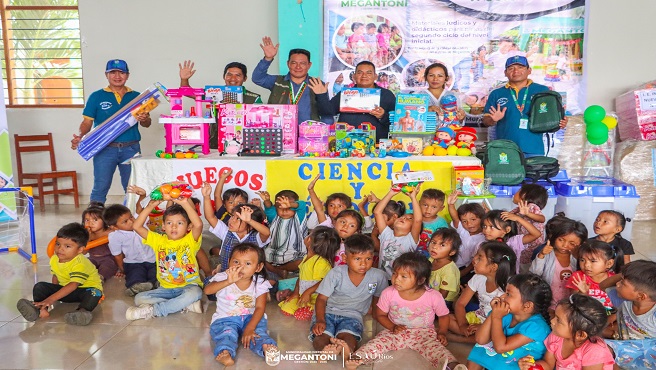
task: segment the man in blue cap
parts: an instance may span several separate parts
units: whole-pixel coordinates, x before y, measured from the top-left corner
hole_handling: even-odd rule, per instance
[[[129,77],[129,71],[127,63],[123,60],[117,59],[107,61],[105,74],[109,83],[107,87],[96,91],[91,94],[83,111],[83,120],[79,128],[79,133],[73,135],[72,144],[72,149],[76,149],[81,139],[93,128],[101,124],[120,109],[127,105],[140,94],[125,85]],[[89,200],[104,203],[112,183],[113,176],[118,166],[123,188],[126,190],[130,176],[131,165],[122,163],[141,151],[139,142],[141,138],[138,125],[134,125],[115,139],[112,143],[100,151],[93,157],[94,173],[94,184]],[[151,123],[150,114],[139,114],[135,117],[142,127],[149,127]]]
[[[515,142],[526,156],[544,156],[545,152],[542,133],[534,133],[528,130],[528,112],[530,112],[530,104],[532,96],[537,93],[550,90],[547,86],[535,83],[528,78],[532,70],[529,66],[527,58],[520,55],[516,55],[507,59],[504,73],[508,80],[507,84],[494,90],[489,94],[484,111],[483,124],[489,127],[495,126],[497,139],[506,139]],[[560,127],[564,128],[567,123],[567,116],[560,123]]]

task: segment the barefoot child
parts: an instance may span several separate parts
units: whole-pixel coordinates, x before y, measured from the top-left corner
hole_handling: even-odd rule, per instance
[[[459,369],[456,359],[450,351],[445,348],[447,341],[445,335],[448,330],[448,310],[441,295],[436,291],[428,287],[428,280],[430,276],[430,263],[420,254],[413,252],[403,254],[396,259],[393,266],[392,285],[384,290],[374,310],[374,317],[385,329],[351,355],[346,365],[347,369],[355,370],[357,366],[371,362],[375,358],[390,351],[394,351],[405,348],[411,349],[419,353],[435,367],[442,370],[448,362],[452,369]],[[434,321],[437,314],[439,331],[436,331]]]
[[[387,286],[387,279],[382,270],[372,269],[373,259],[373,245],[370,238],[361,234],[355,234],[345,240],[347,264],[335,267],[327,274],[317,290],[318,295],[315,308],[315,314],[312,319],[309,338],[312,342],[315,350],[329,351],[335,354],[341,353],[343,348],[346,359],[362,338],[363,326],[363,317],[371,307],[372,301],[375,307],[382,292]]]
[[[33,289],[33,302],[21,298],[17,303],[17,309],[27,321],[35,321],[39,318],[45,319],[49,317],[49,309],[55,302],[60,301],[68,303],[78,302],[80,303],[76,311],[65,314],[64,318],[67,323],[73,325],[88,325],[92,319],[92,312],[98,304],[103,295],[101,279],[95,266],[83,255],[85,247],[89,239],[88,232],[80,223],[72,223],[64,226],[57,232],[55,248],[55,252],[49,261],[52,274],[52,283],[44,282],[37,283]]]
[[[256,245],[251,243],[239,243],[232,249],[228,269],[213,276],[204,290],[206,295],[217,294],[217,307],[210,326],[210,335],[215,343],[214,352],[216,361],[226,366],[233,365],[239,343],[239,335],[244,348],[249,348],[260,357],[264,357],[266,352],[270,350],[277,350],[276,343],[267,333],[267,319],[265,315],[266,297],[271,286],[265,277],[264,264],[264,251]]]
[[[284,314],[289,316],[293,316],[298,320],[310,320],[313,314],[317,296],[316,290],[321,282],[334,265],[334,257],[340,246],[340,239],[338,234],[334,229],[324,226],[317,226],[304,241],[307,248],[307,254],[299,266],[299,275],[294,290],[285,300],[279,304]]]

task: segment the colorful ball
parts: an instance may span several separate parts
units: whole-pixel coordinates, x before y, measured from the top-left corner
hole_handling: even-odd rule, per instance
[[[606,112],[604,108],[598,105],[590,105],[584,112],[584,120],[586,124],[589,124],[593,122],[600,122],[606,116]]]
[[[163,198],[163,196],[160,190],[156,189],[155,189],[151,192],[150,197],[153,200],[162,200]]]
[[[610,129],[614,129],[617,126],[618,122],[616,118],[612,116],[606,116],[605,118],[600,121],[610,130]]]
[[[170,198],[176,199],[180,196],[181,192],[181,190],[177,188],[172,188],[169,194],[172,197]]]

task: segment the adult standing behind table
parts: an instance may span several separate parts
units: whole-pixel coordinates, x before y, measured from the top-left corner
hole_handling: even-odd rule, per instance
[[[226,86],[243,86],[243,103],[246,104],[261,104],[262,100],[259,94],[248,91],[243,85],[247,78],[247,68],[244,64],[237,62],[232,62],[225,65],[223,78]],[[194,70],[194,62],[190,60],[185,60],[183,64],[179,64],[180,87],[190,87],[189,79],[195,74],[196,70]]]
[[[140,94],[125,85],[129,77],[129,71],[127,63],[123,60],[115,59],[107,61],[105,75],[109,83],[107,87],[93,92],[89,97],[83,112],[83,120],[79,128],[79,133],[73,135],[71,148],[75,150],[81,140],[92,128],[101,124],[120,109],[126,106]],[[139,152],[141,136],[137,124],[131,127],[93,157],[94,175],[94,185],[91,193],[90,200],[105,203],[107,194],[111,186],[114,173],[118,166],[124,192],[127,187],[131,171],[131,165],[123,163]],[[151,119],[149,113],[136,115],[136,119],[140,125],[147,128],[151,125]]]
[[[272,90],[268,100],[268,104],[293,104],[298,106],[298,121],[299,123],[309,120],[321,121],[317,108],[316,99],[314,92],[307,88],[309,80],[308,72],[312,64],[310,60],[310,52],[304,49],[294,49],[290,50],[287,63],[290,72],[285,75],[269,75],[267,72],[271,63],[278,52],[279,44],[274,45],[270,37],[267,36],[262,39],[263,43],[259,44],[264,52],[264,57],[254,69],[252,79],[255,84],[264,88]],[[332,118],[328,122],[332,122]]]
[[[339,122],[345,122],[356,127],[365,122],[371,123],[376,129],[376,141],[388,137],[390,121],[389,120],[389,112],[395,110],[396,99],[393,93],[389,89],[382,88],[375,84],[377,77],[374,64],[368,61],[361,61],[356,67],[354,78],[356,88],[381,89],[380,105],[367,113],[354,113],[344,112],[340,113],[340,101],[342,92],[337,93],[333,98],[329,100],[327,92],[327,84],[325,84],[319,79],[311,79],[309,85],[316,95],[320,114],[325,115],[334,115],[339,114]]]
[[[543,133],[533,133],[528,128],[528,112],[530,112],[530,104],[532,96],[537,93],[550,90],[547,86],[535,83],[528,78],[531,71],[526,57],[517,55],[507,59],[505,66],[505,76],[509,79],[507,84],[492,91],[489,95],[484,111],[483,124],[489,127],[496,126],[496,138],[510,140],[516,143],[526,156],[544,156]],[[560,121],[560,127],[564,128],[567,124],[568,118],[566,117]]]

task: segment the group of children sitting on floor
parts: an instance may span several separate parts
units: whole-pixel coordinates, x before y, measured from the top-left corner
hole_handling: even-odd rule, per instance
[[[590,239],[583,223],[558,215],[547,221],[541,211],[547,201],[547,191],[539,185],[524,184],[512,200],[518,206],[510,211],[486,210],[478,203],[466,203],[456,209],[457,191],[447,197],[438,189],[426,189],[419,198],[420,186],[409,193],[410,209],[392,198],[401,193],[391,190],[381,199],[372,193],[364,197],[355,211],[347,194],[334,193],[323,203],[314,191],[319,176],[307,186],[314,212],[306,217],[306,205],[293,190],[280,191],[273,200],[265,190],[257,194],[262,198],[248,202],[248,195],[241,189],[222,190],[231,171],[222,172],[212,200],[212,187],[206,183],[202,188],[204,216],[210,226],[209,231],[223,241],[220,247],[210,248],[210,259],[201,248],[203,226],[198,202],[168,197],[160,233],[148,230],[148,217],[161,201],[151,200],[143,209],[139,204],[137,218],[123,205],[92,204],[83,214],[83,224],[73,223],[60,228],[50,263],[53,283],[39,282],[33,288],[33,301],[21,298],[16,307],[28,322],[47,317],[54,302],[81,302],[76,310],[65,315],[68,324],[85,325],[91,323],[93,310],[103,298],[102,282],[114,276],[126,278],[126,292],[136,303],[125,312],[128,320],[147,319],[177,312],[203,312],[200,302],[203,292],[217,304],[210,328],[217,362],[233,365],[239,342],[263,358],[267,351],[277,351],[275,340],[267,332],[266,301],[274,296],[285,315],[312,322],[309,337],[315,349],[346,355],[348,369],[376,360],[384,353],[404,348],[414,349],[438,369],[464,369],[446,347],[448,341],[475,343],[468,359],[467,368],[535,368],[612,369],[615,361],[622,366],[642,366],[652,361],[656,328],[656,263],[643,260],[630,262],[634,247],[620,235],[627,221],[619,211],[601,211],[594,224],[595,236]],[[363,316],[370,313],[385,329],[357,349],[363,333]],[[109,244],[84,251],[88,241],[108,234]],[[446,200],[453,227],[438,215]],[[131,186],[129,190],[145,199],[145,190]],[[368,204],[374,204],[373,219],[368,215]],[[211,270],[211,258],[217,259],[217,267]]]

